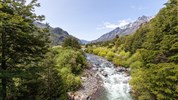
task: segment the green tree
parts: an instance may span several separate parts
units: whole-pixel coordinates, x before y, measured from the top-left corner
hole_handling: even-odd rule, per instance
[[[56,60],[56,55],[58,55],[58,53],[54,50],[51,49],[50,52],[47,53],[45,57],[45,60],[44,58],[42,64],[43,68],[42,66],[43,70],[40,73],[41,77],[41,81],[42,81],[40,85],[41,85],[40,88],[40,93],[39,91],[40,95],[39,96],[41,100],[54,100],[58,99],[63,100],[67,100],[67,88],[64,82],[66,81],[62,79],[62,77],[56,68],[57,63]]]
[[[178,95],[177,86],[178,82],[177,80],[178,76],[177,73],[178,63],[177,65],[178,57],[178,52],[177,54],[178,46],[178,38],[177,40],[178,34],[177,36],[178,30],[178,18],[177,20],[178,12],[178,1],[176,0],[169,0],[165,8],[161,9],[157,16],[149,22],[146,28],[148,30],[144,33],[146,34],[145,39],[141,49],[137,50],[138,48],[136,47],[137,52],[139,52],[140,58],[139,62],[130,64],[133,68],[132,69],[132,75],[131,84],[137,99],[142,100],[148,100],[152,99],[159,100],[177,100],[178,98],[177,93]],[[133,43],[131,44],[134,44],[134,40]],[[141,68],[137,67],[140,66]],[[144,30],[146,29],[141,29]]]
[[[62,45],[64,47],[69,47],[79,49],[81,48],[79,41],[75,38],[73,37],[68,37],[67,39],[66,37]]]
[[[37,75],[37,70],[35,73],[33,68],[39,69],[36,67],[40,64],[37,62],[41,61],[41,59],[48,50],[48,39],[46,35],[45,36],[46,29],[43,30],[36,27],[33,23],[35,21],[40,21],[44,19],[44,16],[37,16],[34,12],[34,7],[39,6],[37,2],[37,0],[33,0],[27,5],[25,5],[25,0],[1,0],[0,3],[0,41],[1,39],[0,46],[0,53],[1,63],[0,61],[1,69],[0,75],[2,87],[2,100],[6,100],[7,98],[7,89],[9,93],[12,90],[10,86],[10,84],[16,84],[11,80],[14,78],[20,78],[23,82],[23,78],[26,76],[30,77],[34,72],[35,74],[33,75]],[[13,94],[14,93],[10,93],[9,95]],[[32,80],[31,83],[33,83]]]

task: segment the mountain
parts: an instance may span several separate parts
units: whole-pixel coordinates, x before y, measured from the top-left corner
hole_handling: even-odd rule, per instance
[[[58,27],[57,28],[53,28],[51,31],[51,35],[50,38],[52,41],[53,45],[57,45],[62,43],[63,42],[65,38],[70,37],[74,37],[70,35],[69,34],[69,33]]]
[[[143,24],[149,22],[152,18],[153,17],[143,16],[141,17],[140,17],[135,21],[126,25],[122,27],[118,27],[112,31],[107,33],[103,35],[99,38],[95,40],[91,41],[91,43],[101,42],[110,40],[115,38],[117,36],[115,35],[121,36],[131,34],[135,32],[136,32],[137,29]]]
[[[80,38],[80,43],[83,44],[88,44],[90,41],[85,40],[81,39]]]
[[[70,34],[66,31],[65,31],[62,29],[58,27],[54,28],[46,24],[45,24],[38,22],[34,22],[34,24],[38,27],[42,28],[46,28],[49,27],[49,32],[50,30],[49,34],[50,32],[50,36],[49,36],[52,43],[52,45],[57,45],[61,44],[64,40],[65,38],[70,37],[74,37],[72,35],[68,35]]]

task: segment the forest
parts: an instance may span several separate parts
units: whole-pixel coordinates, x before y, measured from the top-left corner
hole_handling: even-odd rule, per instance
[[[132,35],[122,36],[123,37],[116,36],[116,38],[110,41],[90,44],[86,45],[86,52],[95,54],[104,57],[118,66],[123,66],[127,68],[131,68],[131,75],[132,79],[130,81],[131,86],[133,90],[132,93],[135,99],[142,100],[178,100],[178,0],[170,0],[170,2],[166,3],[164,8],[162,8],[158,14],[148,23],[144,24]]]
[[[131,94],[135,100],[178,100],[178,0],[171,0],[165,4],[165,7],[161,9],[157,15],[149,22],[141,25],[141,26],[134,34],[123,36],[117,36],[112,41],[86,44],[85,46],[85,52],[82,49],[81,45],[77,39],[72,37],[67,37],[62,44],[54,47],[49,39],[49,28],[40,28],[34,25],[34,22],[40,22],[46,19],[44,15],[36,15],[34,11],[36,7],[41,7],[37,0],[33,0],[27,5],[24,0],[1,0],[0,3],[0,96],[0,100],[68,100],[68,92],[78,90],[81,86],[81,77],[84,71],[88,66],[87,60],[84,53],[88,53],[98,55],[103,57],[117,66],[120,67],[120,66],[131,69],[131,79],[129,82],[132,88]]]
[[[67,91],[72,91],[76,89],[80,86],[81,82],[79,77],[85,67],[87,63],[83,53],[80,49],[80,45],[77,40],[72,38],[68,38],[64,41],[64,45],[60,46],[53,47],[50,42],[48,36],[49,29],[47,28],[41,29],[34,25],[33,22],[40,21],[44,20],[44,16],[39,16],[34,13],[35,7],[41,6],[37,2],[37,0],[32,0],[27,6],[23,0],[19,1],[5,0],[1,0],[0,3],[0,48],[0,79],[1,77],[0,84],[0,96],[2,100],[63,100],[67,100]]]

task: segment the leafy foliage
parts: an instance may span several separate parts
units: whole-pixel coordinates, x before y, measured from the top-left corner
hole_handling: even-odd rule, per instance
[[[77,51],[70,49],[63,49],[59,47],[57,47],[52,50],[58,54],[55,57],[56,64],[56,68],[55,68],[58,72],[59,74],[62,78],[65,84],[65,86],[67,89],[67,91],[72,91],[78,88],[80,85],[81,84],[79,75],[81,74],[87,63],[84,55],[82,52],[83,51]]]
[[[131,67],[131,74],[132,78],[130,82],[132,86],[133,91],[132,93],[135,99],[142,100],[178,100],[178,78],[177,72],[178,70],[178,33],[178,17],[177,19],[178,13],[178,0],[169,0],[164,8],[160,10],[156,17],[154,18],[148,23],[143,24],[140,29],[139,29],[132,35],[125,36],[116,38],[111,41],[104,43],[100,43],[90,44],[87,51],[90,51],[90,53],[98,48],[101,48],[105,43],[104,47],[112,51],[116,55],[111,59],[113,60],[109,59],[117,65],[121,65],[127,67]],[[104,57],[107,55],[105,53]],[[108,44],[114,45],[112,46]],[[97,54],[99,53],[94,53]]]
[[[57,99],[63,100],[67,100],[67,92],[77,89],[80,85],[80,79],[79,77],[86,65],[86,61],[83,51],[79,50],[80,46],[77,40],[73,39],[69,41],[70,45],[67,44],[66,47],[70,46],[76,50],[69,49],[55,48],[51,48],[49,45],[48,32],[47,28],[42,29],[35,26],[34,23],[36,21],[40,21],[44,20],[44,16],[37,16],[34,12],[34,8],[41,6],[37,2],[37,0],[33,0],[28,4],[25,3],[25,0],[1,0],[0,3],[0,64],[0,84],[1,82],[0,91],[0,97],[2,97],[2,100],[59,100]]]
[[[1,91],[2,89],[1,96],[3,100],[7,98],[19,97],[17,96],[20,95],[19,91],[13,90],[15,89],[11,87],[16,87],[18,81],[22,82],[21,85],[23,89],[20,89],[26,94],[30,94],[32,95],[28,97],[32,99],[35,98],[35,95],[38,95],[38,86],[40,81],[37,79],[40,77],[37,72],[41,70],[40,65],[40,63],[45,54],[48,50],[48,39],[46,35],[43,33],[47,33],[47,29],[40,29],[36,27],[33,23],[35,21],[40,21],[44,19],[44,16],[37,16],[37,15],[33,13],[34,7],[39,5],[36,0],[32,0],[30,4],[26,5],[25,4],[24,0],[20,1],[10,0],[8,0],[4,2],[0,1],[0,36],[0,40],[1,40],[0,44],[1,72],[1,76],[0,76],[2,84]]]
[[[63,47],[67,47],[79,49],[81,48],[79,41],[75,38],[73,37],[68,37],[67,39],[66,37],[62,45]]]

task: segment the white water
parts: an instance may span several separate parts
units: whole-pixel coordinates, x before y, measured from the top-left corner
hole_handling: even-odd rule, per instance
[[[130,93],[129,93],[131,89],[128,83],[128,82],[130,78],[130,76],[129,76],[124,72],[118,71],[117,67],[116,69],[115,67],[112,63],[101,57],[89,54],[86,54],[88,62],[92,64],[94,66],[93,69],[98,71],[97,72],[96,75],[99,75],[101,78],[103,82],[103,86],[105,89],[106,93],[103,93],[103,96],[105,100],[132,100]],[[98,98],[97,100],[103,100],[99,98]],[[107,94],[106,96],[104,95]]]

